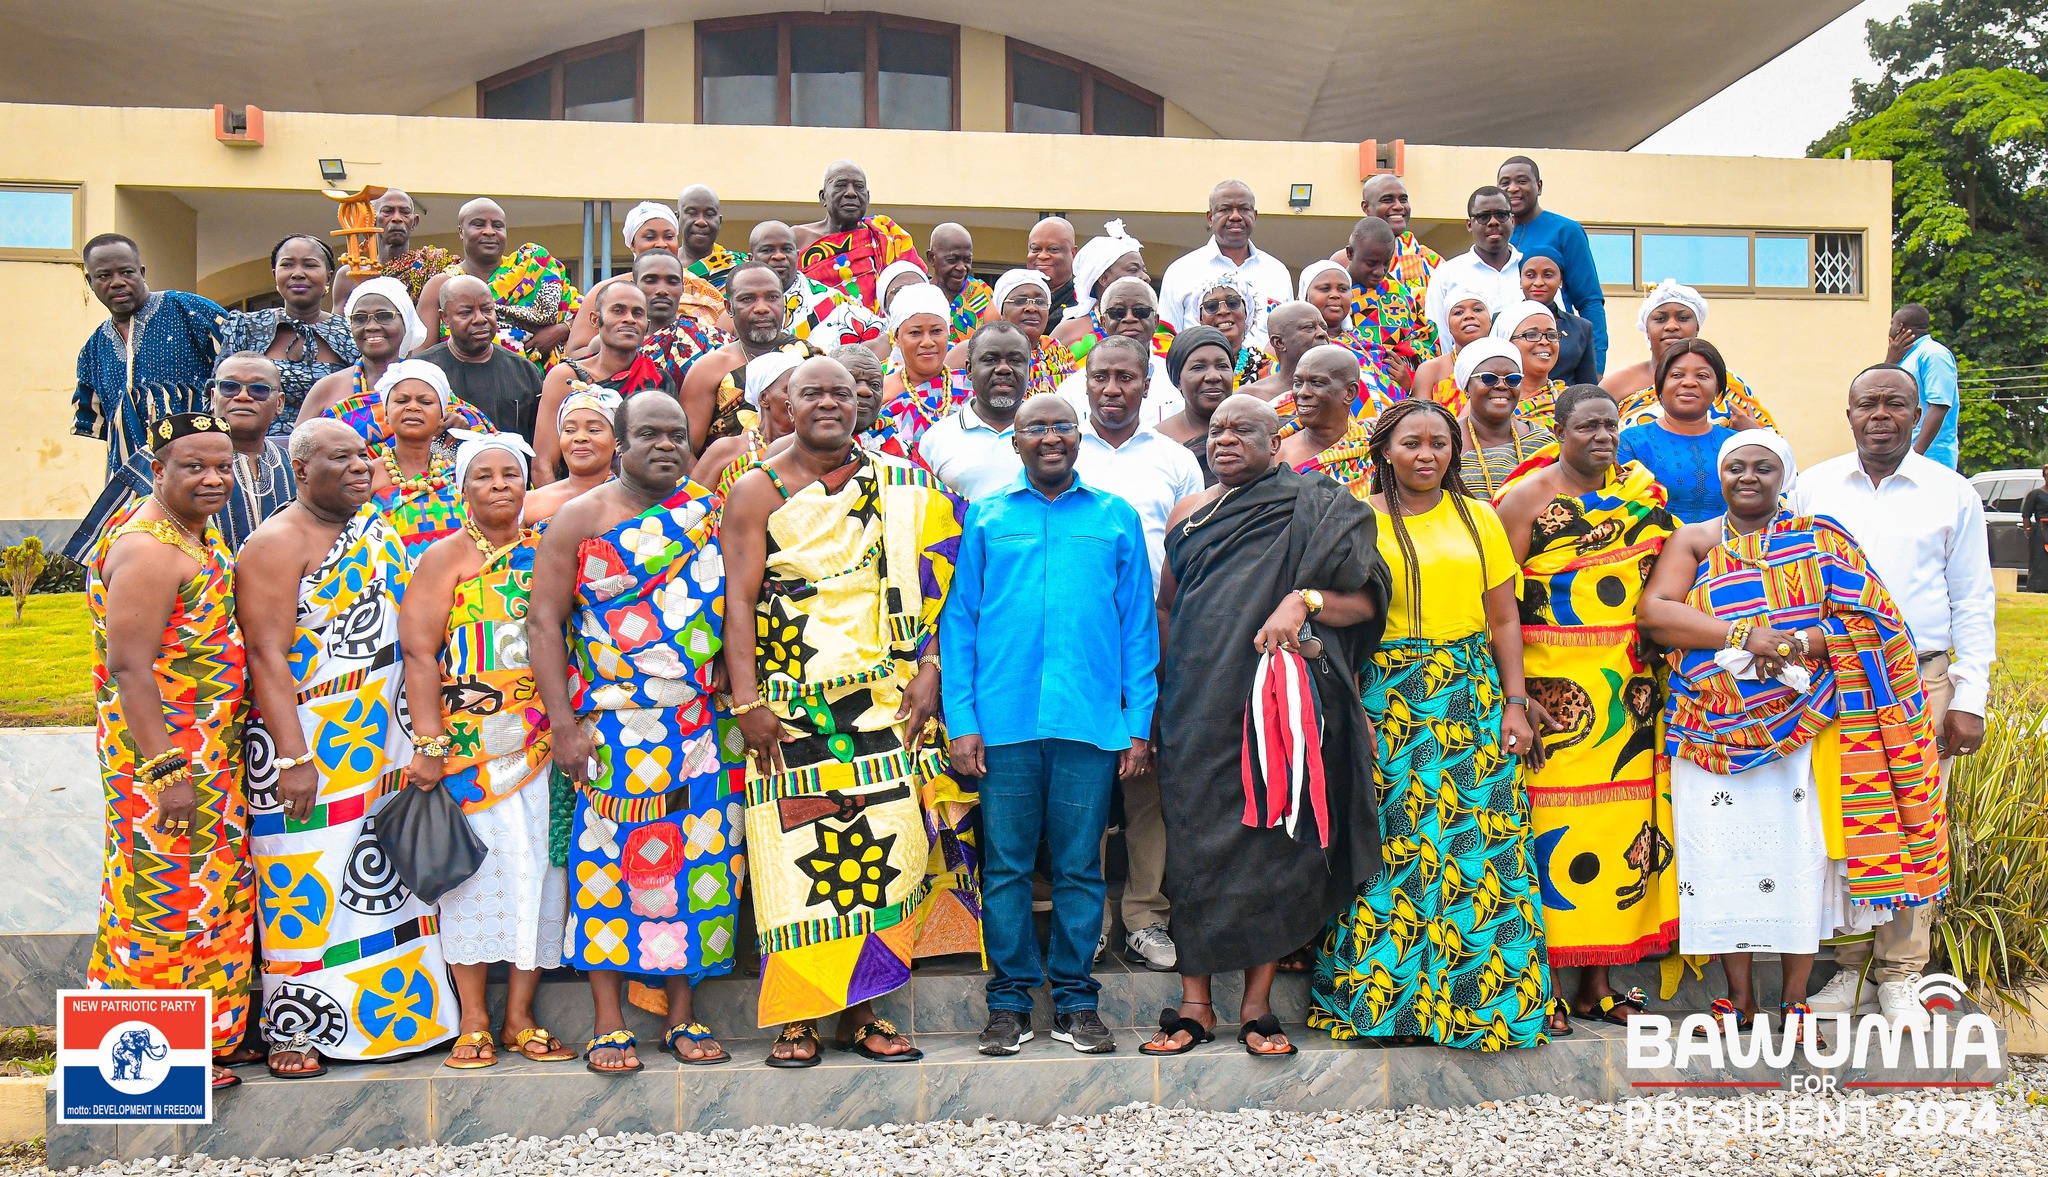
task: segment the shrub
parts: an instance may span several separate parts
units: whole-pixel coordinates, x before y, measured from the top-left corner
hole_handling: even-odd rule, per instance
[[[14,600],[14,622],[20,624],[27,598],[48,563],[41,539],[31,534],[22,543],[0,550],[0,575],[4,575],[8,589]]]
[[[1935,946],[1947,961],[1945,969],[2016,1009],[2024,1010],[2025,987],[2048,979],[2048,717],[2048,680],[2018,681],[1994,675],[1984,744],[1976,754],[1958,759],[1949,781],[1947,799],[1951,862],[1951,891],[1936,915]]]

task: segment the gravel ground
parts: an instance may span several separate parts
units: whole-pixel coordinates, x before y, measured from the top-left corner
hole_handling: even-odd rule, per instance
[[[1540,1097],[1455,1110],[1305,1114],[1258,1111],[1207,1113],[1134,1104],[1100,1115],[1035,1126],[993,1121],[886,1125],[855,1131],[794,1127],[677,1135],[578,1136],[555,1140],[499,1138],[472,1146],[338,1153],[295,1162],[194,1157],[101,1165],[87,1174],[200,1174],[228,1177],[432,1177],[642,1174],[657,1177],[710,1173],[916,1177],[924,1175],[997,1174],[1007,1177],[1287,1174],[1409,1175],[1419,1172],[1455,1177],[1501,1174],[1595,1173],[1615,1177],[1709,1174],[1917,1177],[1928,1174],[2032,1174],[2048,1166],[2048,1065],[2040,1058],[2013,1058],[2013,1074],[1992,1093],[1970,1092],[1973,1114],[1988,1105],[2000,1120],[1996,1132],[1897,1137],[1890,1110],[1868,1116],[1868,1134],[1858,1135],[1852,1114],[1846,1134],[1830,1139],[1726,1131],[1706,1124],[1699,1134],[1652,1133],[1641,1121],[1632,1133],[1627,1107]],[[0,1156],[6,1172],[38,1172],[35,1157]],[[1778,1097],[1752,1095],[1703,1105],[1747,1109]]]

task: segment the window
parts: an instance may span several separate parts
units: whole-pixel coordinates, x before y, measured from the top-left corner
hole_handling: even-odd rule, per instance
[[[699,120],[704,123],[949,130],[958,128],[958,33],[953,26],[877,14],[797,14],[698,22]]]
[[[0,260],[39,261],[78,261],[84,241],[82,192],[77,185],[55,184],[0,184]]]
[[[479,118],[635,122],[643,118],[642,40],[639,33],[569,49],[479,82]]]
[[[1713,293],[1733,293],[1783,297],[1863,295],[1861,268],[1863,236],[1860,232],[1795,232],[1731,229],[1603,228],[1588,228],[1588,237],[1602,286],[1618,292],[1645,290],[1668,278]]]
[[[1162,103],[1160,97],[1084,63],[1012,39],[1008,52],[1009,130],[1028,133],[1158,136],[1162,134]]]

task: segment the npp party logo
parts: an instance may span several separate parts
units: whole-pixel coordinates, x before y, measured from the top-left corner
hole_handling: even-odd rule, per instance
[[[58,1119],[60,1123],[210,1123],[212,1117],[210,1039],[211,996],[207,991],[71,990],[59,992],[56,1028],[57,1048]]]

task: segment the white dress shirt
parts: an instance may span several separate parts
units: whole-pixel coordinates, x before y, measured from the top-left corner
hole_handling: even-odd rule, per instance
[[[1184,397],[1167,375],[1164,360],[1156,354],[1149,354],[1149,383],[1146,395],[1140,407],[1140,428],[1152,428],[1160,421],[1181,411],[1184,405]],[[1086,361],[1079,369],[1063,379],[1055,391],[1070,403],[1079,419],[1085,422],[1091,411],[1088,397]]]
[[[1205,489],[1200,466],[1187,447],[1147,428],[1141,428],[1119,446],[1113,446],[1096,432],[1091,419],[1083,414],[1076,472],[1085,483],[1124,499],[1137,511],[1144,530],[1147,548],[1156,586],[1163,561],[1163,544],[1167,521],[1176,503]]]
[[[1874,486],[1853,451],[1800,472],[1790,501],[1794,512],[1832,517],[1854,538],[1905,618],[1916,650],[1924,654],[1952,650],[1953,710],[1984,715],[1990,665],[1995,658],[1995,590],[1981,500],[1968,481],[1955,471],[1918,453],[1909,452],[1896,473]]]
[[[1217,277],[1236,271],[1246,278],[1267,301],[1269,309],[1294,298],[1291,273],[1283,262],[1253,245],[1245,262],[1241,266],[1223,254],[1212,236],[1205,245],[1177,259],[1167,267],[1160,286],[1159,309],[1168,324],[1178,332],[1199,322],[1198,307],[1200,297]]]
[[[1008,487],[1022,472],[1021,460],[1013,447],[1013,426],[1006,426],[999,430],[980,419],[972,400],[933,424],[919,441],[919,455],[948,488],[970,503]]]
[[[1449,341],[1447,293],[1453,284],[1465,290],[1489,294],[1496,312],[1524,300],[1519,277],[1523,255],[1511,246],[1508,263],[1505,269],[1496,270],[1472,251],[1445,260],[1431,273],[1424,300],[1424,315],[1436,325],[1443,340]]]

